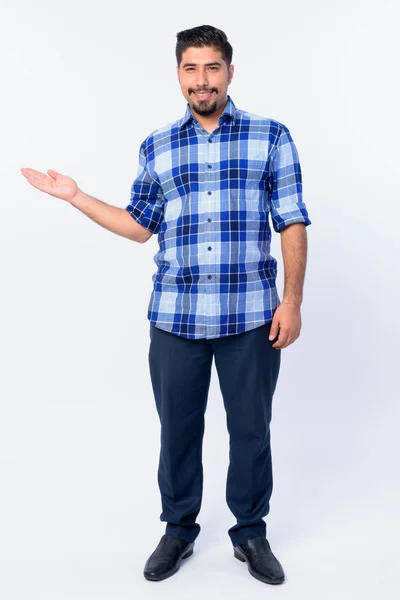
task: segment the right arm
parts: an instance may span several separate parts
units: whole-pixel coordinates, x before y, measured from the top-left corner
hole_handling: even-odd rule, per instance
[[[69,202],[95,222],[104,228],[114,233],[140,243],[147,241],[152,234],[149,230],[138,223],[129,213],[126,209],[113,206],[105,203],[100,200],[86,194],[82,190],[78,189],[77,194]]]
[[[80,189],[72,178],[63,175],[52,170],[48,170],[48,175],[29,168],[22,168],[21,171],[31,185],[55,197],[65,200],[78,209],[98,224],[112,232],[136,242],[141,243],[147,241],[152,234],[151,231],[137,222],[126,209],[109,205],[93,197],[86,194]]]

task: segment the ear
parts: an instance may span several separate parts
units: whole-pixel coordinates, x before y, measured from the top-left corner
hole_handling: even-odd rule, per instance
[[[228,74],[228,85],[230,84],[233,78],[234,72],[234,66],[232,63],[229,67]]]

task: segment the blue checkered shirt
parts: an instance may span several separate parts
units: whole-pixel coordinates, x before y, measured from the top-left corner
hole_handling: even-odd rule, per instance
[[[153,132],[140,145],[138,174],[132,185],[130,202],[126,209],[137,222],[158,236],[159,249],[153,258],[158,270],[152,275],[153,287],[148,308],[148,319],[154,326],[174,334],[192,339],[210,339],[241,333],[260,326],[272,320],[273,314],[280,301],[276,287],[277,261],[270,253],[271,231],[268,214],[276,232],[293,223],[311,224],[302,196],[302,178],[297,150],[287,127],[280,122],[237,109],[229,95],[226,107],[218,122],[218,126],[211,134],[204,130],[192,113],[188,103],[184,117]]]

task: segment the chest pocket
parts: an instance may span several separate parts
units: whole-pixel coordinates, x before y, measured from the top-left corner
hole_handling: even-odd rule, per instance
[[[241,163],[248,167],[248,178],[252,180],[256,179],[260,180],[262,178],[267,165],[268,153],[268,148],[264,142],[257,140],[249,140],[248,147],[241,147],[239,151],[241,160],[245,162]]]

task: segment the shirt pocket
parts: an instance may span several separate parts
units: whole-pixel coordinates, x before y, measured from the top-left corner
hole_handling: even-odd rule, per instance
[[[244,165],[248,170],[248,174],[247,178],[253,180],[261,180],[268,176],[268,145],[264,142],[260,140],[249,140],[248,144],[248,148],[244,148],[240,150],[241,165]]]

